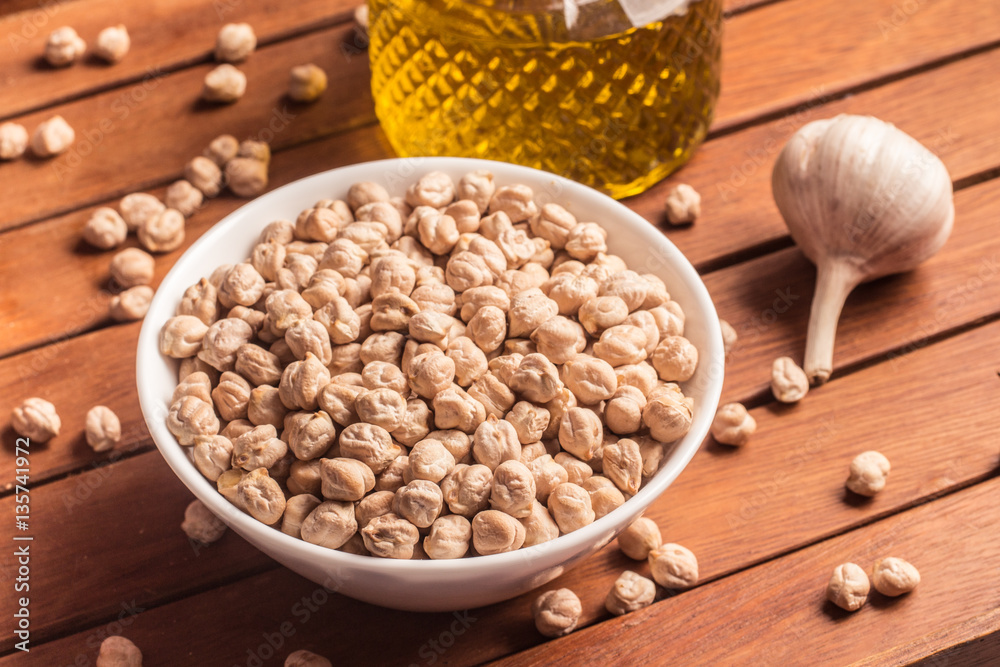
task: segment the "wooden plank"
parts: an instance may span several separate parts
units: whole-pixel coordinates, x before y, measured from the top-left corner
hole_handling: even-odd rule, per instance
[[[956,224],[951,237],[940,253],[909,273],[888,277],[858,287],[847,300],[838,328],[834,358],[835,375],[847,366],[887,355],[891,361],[901,352],[916,350],[941,333],[996,314],[1000,308],[1000,240],[994,232],[996,226],[995,203],[1000,193],[1000,181],[993,180],[959,192],[956,197]],[[733,324],[740,338],[727,365],[723,400],[743,400],[769,394],[770,368],[775,357],[789,356],[801,362],[816,270],[794,246],[705,276],[705,281],[721,317]]]
[[[627,200],[629,206],[652,221],[660,219],[664,193],[678,181],[691,182],[703,195],[704,220],[688,228],[668,229],[667,234],[696,265],[713,265],[763,244],[787,238],[787,231],[770,197],[771,162],[792,131],[809,120],[842,112],[863,111],[887,118],[937,150],[957,181],[996,166],[1000,143],[1000,114],[995,114],[988,91],[991,73],[1000,67],[1000,52],[996,50],[826,106],[810,107],[785,119],[708,142],[682,173],[641,196]],[[50,339],[57,339],[100,324],[109,295],[101,294],[109,253],[94,253],[79,241],[79,230],[92,208],[88,208],[1,234],[0,240],[8,249],[8,259],[0,267],[0,284],[9,285],[10,308],[0,313],[0,329],[6,333],[0,343],[0,355],[6,355]],[[271,170],[273,187],[317,171],[356,161],[390,156],[378,140],[377,129],[368,127],[277,153]],[[225,198],[211,200],[188,224],[188,241],[244,201]],[[946,93],[955,80],[969,81],[970,101]],[[947,122],[943,127],[936,110],[920,102],[929,94],[942,101]],[[43,251],[49,268],[44,282],[36,280],[36,269]],[[157,265],[165,270],[180,252],[167,254]],[[30,306],[44,299],[54,307],[39,309]],[[747,157],[735,167],[734,155]],[[81,303],[93,303],[94,308],[80,308]],[[731,174],[737,168],[740,178]]]
[[[247,22],[253,26],[261,46],[300,32],[350,20],[353,8],[360,0],[306,0],[290,3],[273,0],[221,0],[214,2],[199,0],[148,0],[142,3],[120,2],[109,12],[107,3],[91,0],[73,2],[46,2],[42,6],[0,18],[0,34],[4,35],[4,48],[0,49],[0,69],[4,74],[0,87],[0,117],[9,117],[143,78],[151,71],[167,71],[211,59],[218,30],[227,22]],[[52,30],[63,25],[72,26],[91,47],[101,29],[123,23],[129,31],[132,46],[127,57],[112,67],[91,56],[71,67],[51,68],[42,58],[47,37]]]
[[[995,426],[990,409],[1000,355],[993,344],[1000,333],[1000,322],[974,330],[904,357],[896,368],[888,362],[831,382],[791,411],[766,406],[752,411],[760,426],[752,442],[738,451],[710,445],[699,451],[685,472],[647,512],[663,529],[665,539],[685,544],[699,556],[702,578],[710,581],[989,476],[997,465]],[[285,570],[241,581],[226,589],[183,601],[203,610],[195,618],[179,606],[167,628],[155,631],[157,651],[168,650],[181,633],[192,634],[194,626],[213,627],[213,648],[205,657],[206,664],[232,664],[262,632],[272,632],[298,600],[316,587]],[[414,659],[430,640],[444,632],[453,618],[448,615],[403,614],[337,598],[326,604],[320,628],[297,628],[306,643],[343,658],[372,644],[368,633],[387,626],[407,629],[377,656],[379,663]],[[480,662],[531,646],[541,640],[528,620],[532,594],[472,613],[482,621],[469,636],[457,637],[446,658],[459,663]],[[585,602],[585,624],[601,620],[603,593],[622,569],[647,566],[629,561],[612,545],[550,585],[572,587]],[[894,465],[887,488],[871,502],[859,503],[845,496],[843,483],[851,457],[872,446],[884,452]],[[160,510],[159,505],[143,508],[151,546],[135,557],[148,562],[169,562],[174,509]],[[110,597],[98,595],[94,615],[106,617],[122,597],[139,596],[150,608],[164,599],[140,570]],[[53,592],[64,588],[48,578],[64,576],[47,570],[37,585],[41,595],[59,598],[48,607],[52,619],[69,618],[79,604]],[[154,451],[111,467],[129,465],[139,479],[134,488],[152,485],[148,477],[163,465]],[[269,610],[250,624],[230,624],[231,603],[239,598],[244,606]],[[86,553],[93,549],[93,535],[83,530],[60,543],[65,551]],[[45,508],[53,505],[67,479],[35,489],[34,503]],[[360,633],[349,638],[323,631],[349,618]],[[120,579],[116,572],[102,570],[91,573],[90,590],[101,591],[104,578]],[[133,497],[120,488],[117,475],[108,478],[108,497]],[[212,575],[201,572],[201,560],[186,575],[207,587]],[[942,363],[970,357],[980,362],[961,365],[941,374]],[[173,484],[177,497],[169,505],[182,507],[187,491]],[[87,521],[102,522],[100,511],[86,511]],[[163,625],[153,611],[146,627]],[[223,581],[233,570],[224,568],[213,575]],[[89,471],[80,480],[92,479],[103,471]]]
[[[982,574],[1000,569],[1000,532],[991,529],[1000,518],[1000,507],[995,502],[1000,480],[994,480],[829,540],[777,560],[677,596],[630,615],[607,621],[496,663],[508,665],[532,665],[557,654],[565,664],[664,664],[799,664],[805,654],[812,665],[844,665],[878,653],[877,665],[901,665],[908,646],[937,636],[943,619],[971,619],[983,613],[983,623],[970,628],[969,639],[985,630],[997,632],[996,604],[1000,593],[995,577],[984,581]],[[873,592],[868,604],[853,615],[824,601],[824,588],[835,565],[851,560],[869,571],[875,559],[891,555],[907,558],[921,571],[921,583],[913,593],[893,600]]]
[[[742,123],[767,113],[801,104],[808,100],[845,91],[869,81],[895,75],[927,63],[1000,40],[1000,7],[995,3],[952,0],[904,5],[893,0],[860,1],[816,0],[792,0],[741,15],[728,22],[721,76],[725,93],[720,99],[715,130]]]
[[[0,234],[0,242],[5,248],[4,261],[0,266],[0,285],[6,286],[0,297],[0,331],[5,332],[0,342],[0,357],[35,346],[64,339],[107,323],[107,306],[112,296],[108,289],[108,264],[114,253],[97,251],[81,240],[81,229],[96,205]],[[388,153],[375,139],[375,129],[368,127],[299,146],[292,150],[275,153],[272,161],[269,186],[273,188],[317,172],[354,162],[388,157]],[[179,256],[203,233],[227,214],[245,204],[247,200],[225,195],[210,200],[186,223],[185,242],[175,251],[157,256],[153,285],[157,285]],[[39,266],[45,266],[45,281],[38,281]],[[156,188],[149,191],[162,198],[165,188]],[[117,198],[99,204],[117,207]],[[136,238],[130,237],[126,246],[137,246]]]
[[[663,201],[670,189],[682,182],[691,184],[702,196],[702,218],[695,225],[674,228],[666,224],[666,234],[698,268],[717,267],[726,259],[781,240],[790,244],[787,229],[773,201],[770,182],[774,161],[790,136],[807,122],[846,113],[873,115],[892,123],[926,145],[943,160],[955,182],[1000,165],[1000,121],[991,92],[992,73],[1000,66],[1000,51],[991,51],[824,105],[821,98],[799,106],[780,119],[707,142],[684,169],[642,195],[625,200],[627,204],[649,220],[664,224]],[[970,94],[954,95],[956,84]]]
[[[157,77],[155,72],[138,83],[24,117],[30,127],[51,113],[60,112],[77,129],[80,139],[69,153],[48,161],[22,160],[6,167],[8,178],[0,184],[0,197],[11,203],[0,222],[1,229],[44,218],[94,202],[109,194],[107,184],[114,183],[115,194],[164,183],[178,174],[183,163],[217,133],[226,129],[238,134],[255,134],[270,123],[285,120],[282,97],[289,67],[312,59],[333,74],[328,95],[318,104],[304,109],[274,141],[279,148],[373,120],[365,58],[346,56],[334,47],[354,28],[345,26],[265,48],[245,66],[250,81],[246,97],[233,106],[208,110],[195,103],[207,65]],[[728,24],[722,101],[716,115],[718,128],[853,86],[890,71],[934,61],[942,56],[1000,38],[999,7],[989,3],[963,3],[958,0],[943,0],[913,16],[907,24],[883,40],[868,39],[866,24],[840,20],[845,16],[892,15],[892,0],[846,0],[827,11],[806,0],[790,0],[736,16]],[[814,64],[810,76],[780,78],[772,85],[760,85],[761,72],[781,72],[788,54],[769,45],[797,38],[795,61]],[[927,40],[928,23],[937,26],[943,15],[954,28],[953,36]],[[833,34],[845,43],[858,43],[849,53],[832,59],[829,49]],[[15,193],[10,183],[32,183],[30,190]],[[807,35],[787,30],[786,25],[807,25]],[[832,36],[806,39],[814,31]],[[136,155],[150,155],[155,159],[137,159]],[[816,77],[828,86],[818,89]],[[850,31],[862,30],[861,38]]]
[[[31,490],[30,531],[17,533],[35,537],[29,544],[31,573],[29,592],[32,642],[41,642],[67,630],[92,625],[107,617],[124,621],[140,613],[154,601],[159,602],[273,567],[273,562],[230,530],[221,540],[207,547],[190,541],[179,527],[192,496],[158,455],[152,454],[111,464]],[[4,595],[0,608],[8,618],[16,611],[15,595]],[[14,496],[0,500],[5,516],[14,517]],[[4,571],[14,571],[13,547],[2,555]],[[16,640],[7,632],[0,642],[0,653],[11,650]],[[14,522],[7,521],[2,533],[7,544],[22,544],[10,541]]]
[[[213,137],[223,132],[268,140],[276,150],[371,121],[371,101],[367,86],[356,85],[368,76],[367,58],[344,55],[336,46],[354,30],[351,25],[343,25],[265,47],[240,67],[248,76],[247,94],[233,105],[207,105],[199,101],[203,77],[213,66],[205,63],[171,74],[153,74],[136,83],[20,118],[30,128],[54,113],[61,113],[75,129],[78,139],[66,153],[48,160],[24,159],[3,165],[6,177],[0,182],[0,198],[6,205],[0,221],[0,230],[18,225],[179,178],[185,163],[203,150]],[[328,71],[330,90],[312,105],[294,104],[284,97],[290,67],[312,61]]]

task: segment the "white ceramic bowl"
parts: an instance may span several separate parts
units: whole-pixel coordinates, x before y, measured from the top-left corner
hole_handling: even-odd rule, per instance
[[[332,170],[288,184],[241,207],[209,230],[179,260],[161,284],[145,318],[137,349],[137,387],[144,418],[158,449],[182,482],[223,521],[257,548],[308,579],[356,599],[403,610],[446,611],[473,608],[510,598],[546,583],[610,542],[666,489],[688,463],[707,434],[718,404],[723,378],[723,346],[717,315],[704,285],[690,263],[652,224],[616,201],[588,187],[545,172],[499,162],[460,158],[424,158],[375,161]],[[157,337],[164,322],[172,316],[184,290],[221,264],[245,260],[263,226],[276,219],[295,219],[300,210],[323,198],[345,198],[349,185],[362,180],[382,183],[394,196],[423,173],[439,169],[456,180],[475,168],[493,171],[498,185],[525,183],[534,189],[538,203],[559,202],[581,219],[595,221],[607,228],[609,251],[623,257],[634,271],[659,275],[686,314],[686,335],[700,351],[699,369],[683,389],[695,400],[694,421],[689,433],[669,449],[661,468],[626,504],[582,529],[543,544],[508,553],[443,561],[404,561],[358,556],[317,546],[268,527],[233,507],[194,466],[187,451],[166,428],[164,419],[176,380],[177,362],[160,354]]]

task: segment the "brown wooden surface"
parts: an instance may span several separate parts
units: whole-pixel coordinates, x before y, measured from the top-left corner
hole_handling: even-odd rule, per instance
[[[569,586],[584,604],[583,629],[562,640],[546,641],[532,627],[529,608],[534,594],[461,615],[469,629],[454,634],[455,615],[393,612],[330,594],[274,563],[232,533],[207,549],[194,549],[178,527],[190,495],[153,449],[136,402],[133,355],[139,324],[115,325],[106,319],[108,254],[87,250],[78,233],[91,209],[140,188],[158,193],[219,132],[250,136],[275,123],[272,187],[320,170],[389,155],[374,125],[367,85],[367,59],[351,49],[350,3],[197,0],[130,2],[114,15],[102,0],[1,4],[0,35],[20,35],[27,20],[44,24],[25,46],[15,39],[0,49],[0,118],[14,117],[30,127],[52,113],[64,114],[79,132],[75,152],[50,161],[23,160],[0,166],[0,427],[0,537],[10,543],[14,465],[10,408],[29,394],[50,398],[63,416],[63,434],[31,452],[33,509],[32,652],[29,660],[13,651],[9,631],[0,645],[0,664],[91,664],[103,636],[124,633],[143,647],[146,665],[242,664],[287,620],[294,632],[264,665],[279,665],[294,648],[313,648],[341,664],[476,664],[484,661],[649,664],[994,664],[1000,652],[1000,544],[996,529],[1000,440],[995,419],[1000,367],[1000,258],[996,210],[1000,195],[1000,119],[994,99],[1000,37],[1000,6],[987,0],[922,3],[792,0],[727,2],[723,86],[713,137],[682,172],[626,203],[650,220],[659,221],[663,196],[677,182],[690,182],[702,193],[704,214],[696,225],[666,232],[703,273],[721,316],[733,323],[742,337],[729,362],[724,399],[749,401],[760,428],[750,445],[737,451],[707,441],[682,475],[648,512],[669,538],[699,554],[703,585],[618,620],[603,611],[603,596],[621,569],[649,570],[610,546],[546,587]],[[808,120],[844,113],[870,113],[894,122],[942,156],[956,184],[956,228],[943,251],[916,271],[863,286],[848,300],[838,335],[835,378],[796,407],[776,406],[766,388],[770,361],[781,354],[800,358],[815,269],[792,247],[770,197],[770,166],[787,137]],[[866,567],[889,552],[912,559],[925,577],[917,593],[892,602],[880,597],[854,616],[823,605],[822,591],[833,565],[851,559]],[[230,107],[209,108],[195,102],[219,25],[243,19],[254,24],[263,46],[243,67],[250,79],[246,97]],[[58,72],[36,61],[47,31],[70,23],[89,41],[102,26],[128,23],[133,52],[115,68],[86,62]],[[860,504],[842,488],[853,455],[874,447],[894,462],[889,485],[877,498]],[[290,106],[283,96],[288,67],[311,60],[328,68],[332,89],[316,106]],[[124,438],[115,451],[95,456],[80,433],[87,408],[106,403],[122,417]],[[186,246],[244,201],[224,196],[210,202],[188,222]],[[0,558],[0,583],[11,585],[14,562],[6,550]],[[184,249],[157,258],[156,284]],[[325,599],[306,618],[302,597]],[[4,594],[0,614],[9,620],[15,600]]]

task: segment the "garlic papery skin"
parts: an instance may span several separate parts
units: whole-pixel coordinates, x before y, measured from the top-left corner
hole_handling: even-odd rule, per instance
[[[779,154],[772,175],[773,196],[796,244],[817,267],[817,283],[810,314],[804,369],[812,384],[824,383],[830,376],[837,323],[846,297],[859,283],[883,276],[910,270],[940,250],[952,230],[954,218],[951,178],[941,160],[916,140],[889,123],[869,116],[843,115],[810,123],[797,130]]]

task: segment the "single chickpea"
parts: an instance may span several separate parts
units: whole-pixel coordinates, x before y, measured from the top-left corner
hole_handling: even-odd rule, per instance
[[[92,408],[87,412],[85,429],[87,444],[96,452],[109,451],[121,440],[121,426],[117,415],[109,408],[100,405]]]
[[[845,485],[849,490],[862,496],[871,497],[875,495],[885,487],[886,479],[891,467],[887,457],[876,451],[866,451],[854,458],[850,466],[850,473]]]
[[[600,295],[605,296],[617,296],[624,301],[629,311],[632,312],[641,308],[648,294],[649,284],[634,271],[625,270],[611,276],[600,285]]]
[[[681,336],[668,336],[661,339],[652,357],[652,363],[662,380],[669,382],[681,382],[689,380],[693,375],[697,367],[698,361],[698,352],[696,347],[687,339]]]
[[[181,528],[189,539],[207,545],[218,541],[227,530],[227,526],[204,505],[202,501],[195,499],[186,507]]]
[[[624,324],[606,329],[601,335],[600,339],[594,343],[594,355],[614,367],[638,363],[646,359],[647,355],[646,347],[647,343],[647,335],[640,327]]]
[[[642,481],[643,463],[638,443],[634,439],[622,438],[616,442],[603,447],[602,458],[603,474],[614,483],[617,488],[630,497],[638,492]]]
[[[452,384],[455,376],[455,362],[438,349],[437,351],[420,354],[411,360],[407,374],[407,378],[413,391],[423,398],[434,399]]]
[[[96,667],[142,667],[142,653],[134,643],[123,637],[114,635],[106,637],[101,643],[98,656],[95,663]]]
[[[166,206],[157,198],[151,194],[139,192],[124,196],[119,204],[121,216],[129,231],[136,231],[149,220],[158,216],[166,210]]]
[[[873,585],[878,592],[889,597],[896,597],[911,592],[920,582],[920,573],[911,563],[903,559],[895,557],[889,557],[876,561],[873,567],[872,578]]]
[[[282,436],[297,459],[304,461],[331,454],[336,455],[336,430],[331,417],[323,411],[290,413],[284,417],[284,429]]]
[[[297,495],[306,494],[317,496],[321,495],[321,467],[322,459],[313,459],[309,461],[296,461],[291,464],[289,472],[289,477],[286,484],[290,493]]]
[[[311,353],[324,365],[332,363],[332,349],[329,334],[323,323],[316,320],[304,320],[295,324],[286,331],[285,340],[291,352],[297,360],[304,360],[307,354]]]
[[[673,336],[679,336],[683,335],[685,323],[685,315],[676,302],[670,301],[663,305],[655,307],[648,311],[652,314],[659,330],[661,340]]]
[[[567,410],[561,417],[558,434],[560,446],[567,452],[584,461],[590,460],[602,443],[603,437],[603,429],[600,418],[590,409],[579,407],[574,407]]]
[[[554,275],[541,289],[556,302],[559,308],[559,314],[567,316],[576,315],[583,304],[598,297],[598,282],[589,277],[565,272]]]
[[[487,508],[490,495],[492,491],[492,483],[493,473],[487,466],[480,464],[467,465],[458,463],[447,476],[441,481],[441,488],[444,500],[452,513],[466,517],[471,518]]]
[[[671,189],[665,201],[665,211],[668,222],[673,225],[678,225],[694,223],[701,214],[701,196],[692,186],[682,183]]]
[[[290,71],[288,94],[292,100],[305,103],[314,102],[327,90],[328,80],[325,70],[312,63],[292,67]]]
[[[246,23],[230,23],[223,26],[218,33],[215,50],[215,59],[220,62],[229,63],[241,62],[247,59],[257,46],[257,40],[253,27]]]
[[[237,139],[231,135],[225,134],[217,137],[211,141],[208,147],[204,150],[203,155],[215,162],[217,166],[222,167],[227,162],[237,155],[239,143]],[[278,238],[282,243],[286,243],[292,240],[290,238]]]
[[[164,199],[164,203],[170,209],[178,210],[185,217],[189,217],[195,213],[202,205],[204,200],[204,194],[187,180],[183,179],[176,181],[167,188]]]
[[[123,25],[118,25],[105,28],[99,33],[95,42],[94,54],[109,63],[119,63],[129,51],[131,43],[127,28]]]
[[[455,382],[459,385],[466,388],[471,386],[474,382],[486,375],[488,368],[487,356],[469,337],[461,336],[449,342],[445,353],[455,364]]]
[[[166,209],[155,217],[148,218],[137,230],[138,239],[144,248],[151,252],[169,252],[178,248],[184,242],[184,228],[185,224],[184,217],[180,212],[172,209]]]
[[[318,403],[318,397],[323,388],[330,382],[331,374],[327,367],[311,352],[307,352],[304,360],[290,363],[284,370],[279,386],[279,393],[281,400],[288,409],[316,410]]]
[[[414,444],[408,456],[410,476],[416,480],[425,480],[437,483],[446,477],[456,465],[455,458],[442,442],[428,438]]]
[[[437,518],[431,526],[430,531],[423,541],[424,549],[429,557],[434,560],[461,558],[467,553],[472,535],[472,529],[471,522],[465,517],[458,515],[450,515]]]
[[[449,215],[442,214],[433,208],[417,218],[417,234],[421,243],[433,253],[441,255],[448,254],[459,240],[459,233],[456,221]]]
[[[247,343],[237,348],[235,370],[248,380],[253,386],[266,385],[274,385],[280,382],[283,369],[283,365],[277,356],[257,345]]]
[[[21,157],[26,151],[29,141],[28,133],[24,126],[13,122],[0,123],[0,160],[12,160]]]
[[[588,222],[579,224],[570,231],[566,242],[565,249],[569,255],[575,259],[585,262],[590,262],[600,253],[606,253],[608,249],[606,243],[607,231],[595,223]]]
[[[199,156],[189,161],[184,168],[184,178],[195,187],[203,193],[205,197],[214,197],[218,195],[222,186],[222,172],[217,164],[207,157]],[[125,219],[128,221],[128,214]]]
[[[619,296],[600,296],[589,299],[582,303],[579,309],[578,316],[580,323],[591,336],[599,336],[607,329],[623,324],[629,316],[629,311],[624,301]]]
[[[494,471],[490,501],[490,505],[493,509],[502,511],[515,518],[527,518],[530,514],[536,495],[535,477],[530,469],[522,463],[516,460],[508,460],[499,464]]]
[[[356,459],[362,461],[372,469],[373,473],[378,474],[384,471],[394,459],[402,453],[401,447],[394,443],[389,433],[384,429],[376,425],[363,423],[356,423],[345,427],[340,436],[339,443],[342,456]]]
[[[353,458],[323,458],[321,462],[322,495],[325,499],[343,501],[358,501],[374,488],[375,482],[374,472],[364,463]]]
[[[31,137],[31,147],[34,154],[38,157],[49,157],[57,155],[68,149],[75,139],[75,133],[73,129],[61,115],[55,115],[39,124]]]
[[[406,259],[395,254],[376,258],[372,263],[372,279],[371,294],[373,298],[392,292],[397,292],[405,296],[410,296],[416,284],[416,274],[414,269]]]
[[[456,195],[459,200],[469,200],[474,202],[480,215],[486,211],[496,189],[493,174],[485,170],[478,170],[466,174],[462,177],[456,187]]]
[[[225,164],[225,181],[233,193],[240,197],[249,198],[257,196],[267,188],[268,182],[268,162],[246,157],[236,157]]]
[[[405,336],[397,332],[374,333],[366,339],[361,348],[360,355],[361,360],[366,364],[376,361],[383,361],[402,368],[404,374],[407,369],[401,367],[406,340]]]
[[[642,413],[643,424],[650,429],[650,435],[661,442],[672,442],[685,435],[690,429],[693,417],[693,400],[673,391],[655,395],[651,394]]]
[[[504,311],[495,306],[484,306],[475,313],[468,323],[467,334],[487,355],[500,347],[507,333],[506,318]]]
[[[238,495],[237,490],[238,483],[247,475],[246,471],[239,469],[230,469],[223,472],[217,479],[216,484],[218,492],[228,501],[236,507],[242,510],[241,500]]]
[[[623,493],[611,482],[606,477],[595,475],[583,481],[583,486],[591,496],[591,503],[595,513],[595,520],[600,519],[624,504],[626,499]]]
[[[44,443],[58,435],[61,427],[61,420],[53,404],[41,398],[33,397],[25,400],[12,411],[11,424],[17,433],[37,443]]]
[[[226,63],[218,66],[207,73],[204,79],[201,96],[206,102],[231,103],[242,97],[246,90],[247,79],[245,74],[231,64]]]
[[[835,568],[827,586],[826,597],[830,602],[847,611],[855,611],[861,608],[866,602],[870,589],[870,581],[864,570],[854,563],[844,563]]]
[[[658,375],[655,369],[647,362],[641,362],[637,364],[621,366],[615,369],[619,387],[628,386],[636,388],[642,393],[644,397],[649,395],[656,386],[659,381]]]
[[[351,502],[329,500],[321,503],[302,521],[300,530],[303,541],[333,549],[337,549],[344,545],[358,530],[358,526],[355,516],[355,505]]]
[[[230,439],[224,435],[213,435],[211,436],[199,436],[195,438],[192,454],[195,465],[204,476],[211,481],[216,481],[223,472],[230,469],[233,445]]]
[[[355,400],[355,410],[362,421],[379,426],[390,432],[402,425],[406,410],[406,401],[399,393],[387,388],[365,390],[358,394]]]
[[[626,570],[618,578],[613,585],[605,600],[605,607],[611,615],[620,616],[644,608],[652,604],[655,597],[655,585],[653,581],[634,572]]]
[[[668,543],[649,551],[648,559],[653,579],[664,588],[675,589],[687,589],[698,583],[698,566],[697,559],[691,551],[678,544]]]
[[[532,233],[550,243],[552,248],[558,250],[565,248],[571,230],[577,226],[578,222],[575,216],[560,205],[549,203],[542,206],[540,215],[529,218]]]
[[[194,371],[183,376],[183,379],[179,382],[172,395],[171,402],[172,403],[186,396],[194,396],[210,404],[212,403],[211,394],[213,380],[205,371]]]
[[[289,410],[282,402],[278,388],[268,385],[259,385],[252,390],[248,407],[248,418],[254,425],[263,425],[268,424],[281,429],[285,417]]]
[[[142,285],[127,289],[112,298],[109,304],[109,315],[113,320],[121,322],[135,321],[143,318],[147,312],[154,294],[153,288]]]
[[[725,355],[728,357],[731,353],[738,340],[738,335],[735,329],[727,320],[720,319],[719,323],[721,328]]]
[[[195,356],[200,349],[209,328],[199,318],[189,315],[180,315],[167,320],[160,331],[159,342],[160,353],[173,358],[183,358]]]
[[[741,446],[747,443],[756,429],[756,421],[741,403],[728,403],[719,408],[711,427],[712,436],[719,443],[735,446]]]
[[[300,649],[288,655],[284,663],[284,667],[332,667],[331,661],[324,657],[305,649]],[[365,5],[361,7],[367,8]]]
[[[393,503],[393,511],[398,515],[411,523],[418,528],[428,528],[442,512],[444,505],[443,493],[440,487],[432,481],[416,479],[411,481],[396,491]]]
[[[240,346],[250,341],[254,335],[253,329],[250,324],[243,320],[234,318],[226,318],[217,321],[209,326],[204,336],[198,358],[219,371],[235,370],[236,352]]]
[[[495,471],[502,462],[510,460],[519,460],[521,448],[515,429],[509,422],[490,416],[476,428],[473,438],[472,453],[476,462],[487,466],[491,471]]]
[[[503,512],[491,509],[479,512],[472,520],[472,536],[473,546],[479,554],[486,555],[509,552],[521,548],[525,538],[525,528],[518,520]]]
[[[218,384],[212,392],[213,402],[220,416],[227,421],[239,419],[246,419],[251,387],[247,381],[236,373],[228,371],[223,373]]]
[[[434,171],[424,175],[406,190],[406,202],[412,206],[429,206],[435,208],[441,208],[451,203],[455,197],[455,186],[451,178],[441,171]]]
[[[46,41],[44,56],[47,62],[54,67],[60,67],[72,64],[82,56],[86,49],[86,43],[71,26],[63,26],[51,32]]]
[[[237,494],[241,507],[257,520],[267,525],[274,525],[280,520],[286,505],[285,497],[278,482],[270,477],[267,470],[262,467],[249,472],[237,483]]]
[[[662,539],[660,531],[656,523],[652,519],[641,517],[631,523],[618,537],[618,545],[621,551],[631,559],[640,561],[648,558],[651,551],[659,548],[662,544]]]
[[[533,603],[532,608],[536,627],[541,634],[547,637],[558,637],[566,635],[573,631],[576,627],[582,614],[582,605],[577,595],[567,588],[551,590],[541,594]]]
[[[421,312],[436,312],[452,316],[457,312],[456,296],[453,289],[444,283],[444,277],[443,270],[438,267],[423,267],[417,273],[417,285],[410,296],[419,307]],[[421,283],[421,275],[427,276],[432,270],[440,273],[440,282],[426,283]]]
[[[288,449],[285,441],[277,437],[277,430],[273,425],[268,424],[256,426],[233,440],[233,450],[232,463],[234,468],[242,468],[248,472],[260,468],[270,468],[287,453]]]
[[[520,443],[524,445],[540,441],[550,421],[551,416],[548,410],[527,401],[519,401],[513,405],[510,411],[505,418],[514,428]]]
[[[571,482],[558,485],[550,494],[548,500],[548,508],[558,526],[563,533],[568,533],[593,523],[596,517],[592,507],[590,495],[582,486]]]
[[[771,389],[776,399],[784,403],[796,403],[806,396],[809,386],[809,381],[804,371],[789,357],[779,357],[773,362],[771,376]]]
[[[154,266],[154,260],[152,256],[142,250],[135,248],[127,248],[115,254],[110,263],[109,269],[112,279],[123,288],[128,288],[140,285],[147,285],[152,281]]]
[[[535,498],[538,502],[545,503],[554,488],[568,481],[568,474],[565,468],[554,461],[551,455],[546,453],[532,460],[526,464],[534,479]]]
[[[534,194],[531,188],[522,184],[503,186],[496,190],[489,203],[489,213],[504,212],[513,223],[517,223],[527,221],[538,214],[538,208],[534,201]]]
[[[483,257],[470,251],[462,251],[451,256],[446,265],[445,274],[447,284],[454,290],[459,293],[472,288],[485,285],[492,285],[494,281],[490,268]]]
[[[509,317],[510,321],[509,334],[510,338],[522,338],[531,336],[544,323],[555,317],[559,310],[559,304],[547,296],[539,288],[531,288],[514,295],[509,301]]]
[[[408,520],[394,513],[389,513],[374,518],[361,531],[365,547],[375,556],[384,558],[409,559],[413,557],[415,546],[419,543],[420,534],[418,528]]]
[[[636,433],[641,427],[642,423],[641,419],[642,411],[646,404],[646,399],[641,390],[632,386],[619,384],[614,394],[605,407],[605,421],[608,428],[615,434],[624,435]]]
[[[579,354],[568,360],[562,367],[561,379],[568,389],[572,391],[579,402],[589,405],[593,405],[612,398],[617,388],[617,378],[614,368],[607,361],[584,354]]]
[[[559,536],[559,528],[545,506],[541,502],[535,501],[532,506],[532,510],[528,517],[519,520],[525,529],[525,540],[521,546],[525,548],[553,540]]]
[[[407,331],[410,318],[420,312],[419,306],[407,296],[398,292],[393,291],[376,296],[372,301],[372,309],[371,328],[376,331]]]
[[[282,517],[281,532],[302,540],[301,528],[302,524],[311,512],[323,502],[314,495],[306,493],[293,495],[286,502],[286,507]]]
[[[660,332],[654,316],[648,310],[636,310],[627,317],[624,324],[633,326],[641,330],[645,337],[645,343],[644,350],[647,358],[653,354],[660,340]]]
[[[115,248],[125,241],[128,231],[128,227],[120,215],[113,209],[106,207],[101,207],[94,210],[84,226],[83,233],[84,240],[94,247],[105,250]]]
[[[586,346],[586,334],[582,326],[571,319],[561,316],[555,316],[545,321],[531,334],[530,339],[537,345],[539,352],[555,364],[562,364],[568,361],[584,350]]]
[[[313,312],[312,307],[293,289],[282,289],[273,292],[265,298],[265,307],[269,324],[273,332],[279,336],[283,336],[287,330],[298,322],[312,318]]]
[[[377,183],[367,181],[352,184],[349,189],[346,200],[350,208],[355,211],[366,205],[379,202],[389,202],[390,196],[387,190],[382,186]]]

